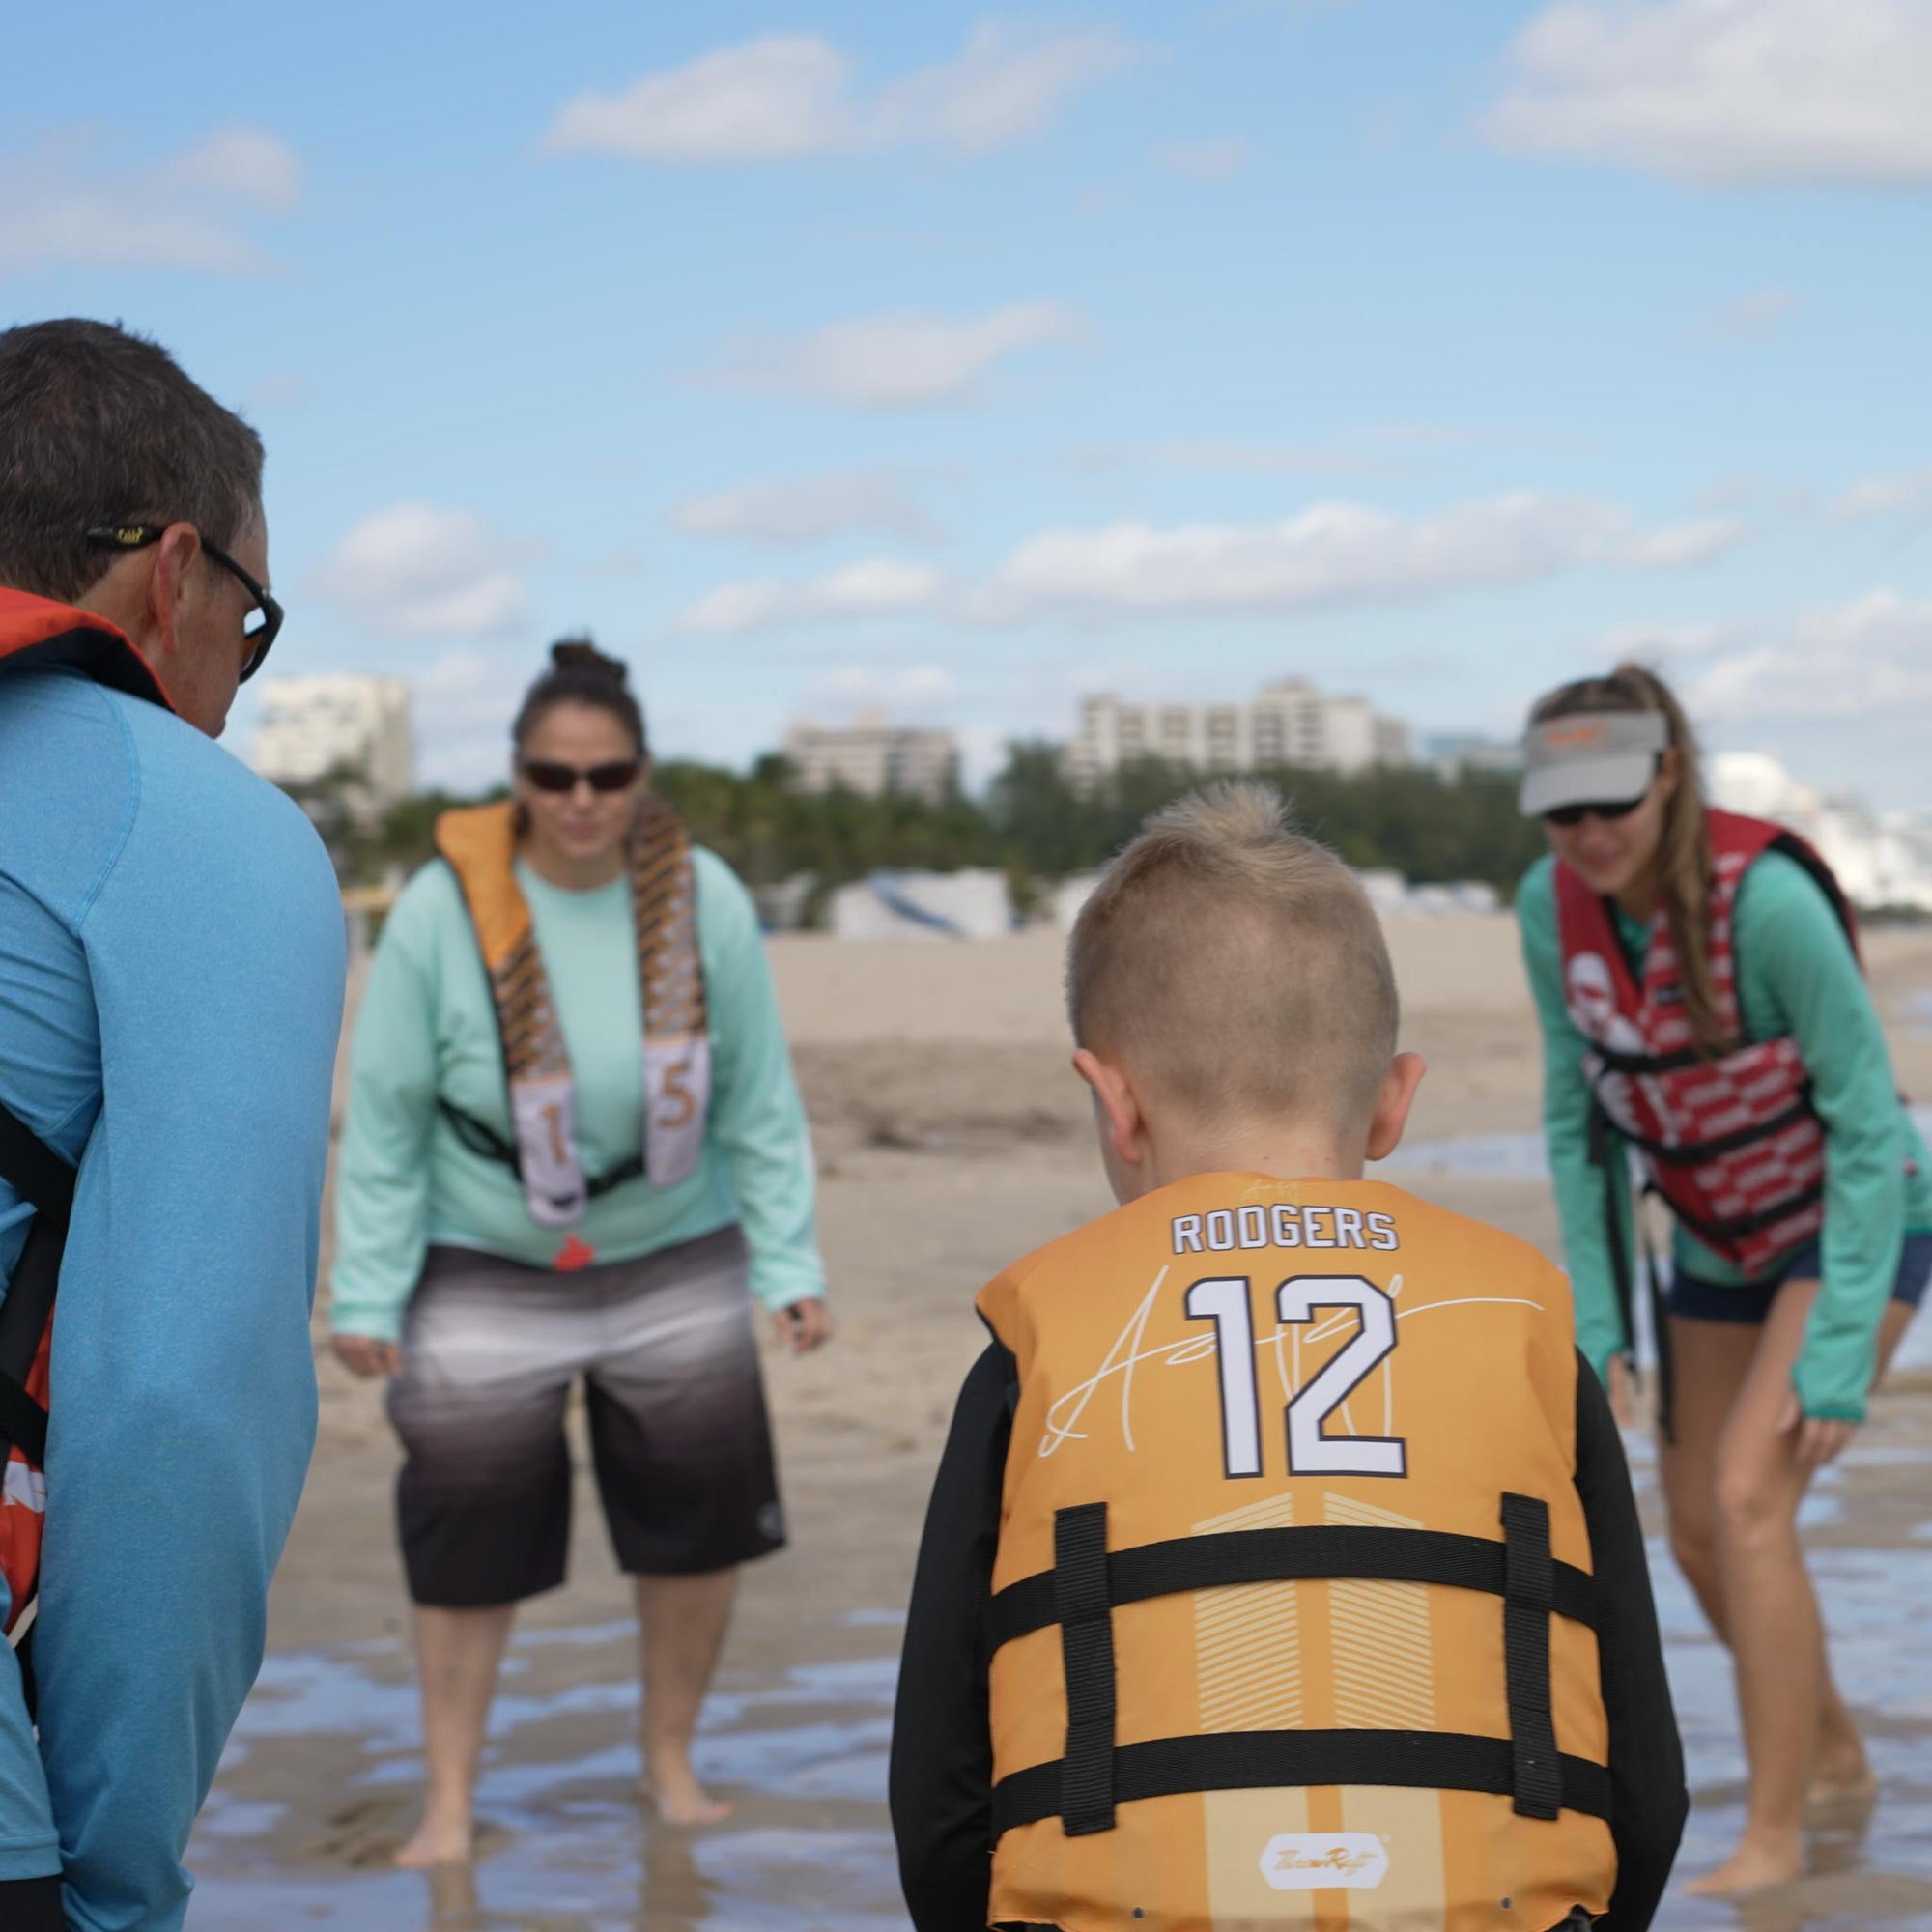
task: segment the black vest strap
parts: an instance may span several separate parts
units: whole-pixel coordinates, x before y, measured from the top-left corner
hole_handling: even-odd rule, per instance
[[[1519,1815],[1553,1820],[1560,1809],[1563,1784],[1553,1726],[1550,1656],[1553,1574],[1548,1503],[1539,1498],[1505,1492],[1500,1505],[1505,1537],[1506,1583],[1504,1613],[1505,1676],[1511,1737],[1514,1808]]]
[[[1067,1708],[1066,1745],[1055,1803],[1068,1836],[1101,1833],[1114,1829],[1117,1693],[1106,1546],[1107,1506],[1104,1502],[1065,1508],[1056,1512],[1054,1585],[1056,1616],[1060,1624]]]
[[[470,1151],[507,1167],[521,1179],[522,1169],[519,1150],[486,1122],[440,1096],[439,1107],[458,1137]],[[586,1197],[593,1200],[635,1179],[643,1178],[647,1168],[641,1152],[602,1175],[586,1179]]]
[[[69,1223],[74,1187],[74,1171],[4,1104],[0,1101],[0,1179],[5,1179],[20,1197],[34,1207],[38,1215],[50,1221],[63,1232]]]
[[[1209,1734],[1123,1745],[1116,1750],[1114,1796],[1121,1803],[1214,1790],[1350,1784],[1476,1791],[1510,1798],[1517,1789],[1512,1741],[1470,1734],[1348,1729]],[[1061,1814],[1062,1762],[1056,1760],[1010,1774],[993,1787],[993,1834]],[[1611,1783],[1606,1767],[1568,1754],[1558,1756],[1561,1807],[1607,1821],[1611,1812]]]
[[[1420,1530],[1313,1526],[1187,1538],[1107,1552],[1105,1503],[1062,1508],[1055,1516],[1055,1567],[999,1592],[992,1605],[993,1645],[1058,1623],[1068,1706],[1065,1756],[1007,1776],[993,1789],[994,1833],[1056,1816],[1069,1837],[1113,1830],[1118,1803],[1217,1789],[1354,1784],[1469,1790],[1510,1797],[1519,1815],[1552,1820],[1563,1807],[1608,1819],[1611,1788],[1606,1768],[1557,1750],[1551,1686],[1551,1617],[1558,1613],[1590,1623],[1592,1578],[1552,1557],[1547,1502],[1508,1492],[1501,1499],[1502,1541]],[[1261,1582],[1339,1577],[1435,1584],[1485,1591],[1503,1599],[1503,1660],[1511,1736],[1349,1729],[1214,1734],[1118,1745],[1113,1606],[1181,1591]]]
[[[1116,1606],[1180,1592],[1264,1582],[1336,1578],[1413,1582],[1507,1596],[1506,1549],[1499,1540],[1435,1531],[1345,1525],[1311,1525],[1187,1537],[1113,1551],[1106,1559],[1108,1601]],[[1055,1570],[1024,1577],[997,1593],[989,1607],[992,1649],[1060,1621]],[[1594,1581],[1587,1572],[1551,1560],[1551,1606],[1555,1614],[1595,1627]]]

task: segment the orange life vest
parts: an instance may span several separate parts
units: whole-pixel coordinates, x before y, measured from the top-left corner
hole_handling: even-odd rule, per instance
[[[31,1630],[38,1585],[45,1509],[44,1468],[52,1320],[74,1182],[74,1171],[62,1155],[40,1140],[19,1118],[0,1102],[0,1177],[36,1211],[0,1305],[0,1441],[6,1452],[0,1473],[0,1567],[11,1596],[4,1633],[17,1648]],[[0,587],[0,674],[15,669],[64,666],[80,669],[97,681],[168,707],[166,692],[122,632],[99,617],[53,601]]]
[[[1535,1932],[1607,1907],[1615,1873],[1588,1532],[1575,1485],[1576,1356],[1568,1282],[1525,1243],[1384,1185],[1215,1174],[1152,1193],[1024,1260],[982,1291],[979,1310],[1018,1365],[990,1619],[994,1850],[991,1922],[1091,1932]]]
[[[513,1141],[444,1098],[441,1112],[470,1151],[509,1165],[523,1183],[526,1209],[536,1226],[568,1230],[582,1220],[590,1200],[628,1180],[644,1178],[661,1189],[680,1183],[696,1171],[702,1157],[712,1095],[712,1062],[704,975],[697,935],[696,876],[690,834],[672,808],[655,794],[645,795],[627,848],[644,1038],[640,1072],[641,1153],[602,1176],[585,1176],[576,1143],[574,1080],[567,1047],[528,907],[516,877],[517,836],[513,807],[506,802],[446,811],[436,823],[437,851],[457,878],[483,956],[503,1052]],[[572,1236],[553,1264],[565,1268],[586,1264],[595,1252]]]

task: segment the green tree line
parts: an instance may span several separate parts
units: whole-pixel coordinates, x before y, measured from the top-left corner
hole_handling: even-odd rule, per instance
[[[1024,906],[1042,884],[1099,867],[1130,838],[1148,815],[1201,783],[1202,775],[1182,765],[1144,758],[1093,784],[1070,781],[1059,747],[1034,741],[1010,745],[1007,763],[980,799],[955,794],[936,803],[901,794],[870,799],[846,790],[802,793],[781,756],[761,758],[747,774],[689,761],[659,762],[656,787],[682,813],[696,839],[719,853],[754,888],[810,873],[820,894],[882,868],[996,867],[1008,872]],[[1254,774],[1283,793],[1300,829],[1331,845],[1353,867],[1394,868],[1415,883],[1484,880],[1506,896],[1544,843],[1539,827],[1518,816],[1514,778],[1474,770],[1450,779],[1425,768],[1379,767],[1351,776],[1286,767]],[[397,866],[408,871],[430,857],[436,815],[466,799],[429,792],[402,802],[373,825],[361,825],[311,795],[303,800],[328,839],[346,883],[374,883]]]

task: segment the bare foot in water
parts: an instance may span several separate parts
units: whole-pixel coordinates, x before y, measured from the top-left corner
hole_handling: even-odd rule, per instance
[[[644,1801],[654,1806],[661,1821],[673,1826],[692,1827],[719,1823],[730,1814],[732,1807],[728,1803],[712,1799],[699,1782],[687,1760],[679,1757],[653,1767],[639,1782],[639,1792]]]
[[[396,1855],[395,1862],[400,1868],[417,1869],[469,1863],[472,1857],[472,1826],[468,1816],[447,1819],[427,1815],[414,1833]]]
[[[1788,1837],[1745,1839],[1724,1865],[1686,1884],[1682,1889],[1687,1894],[1706,1896],[1737,1896],[1792,1881],[1804,1873],[1803,1836],[1794,1833]]]

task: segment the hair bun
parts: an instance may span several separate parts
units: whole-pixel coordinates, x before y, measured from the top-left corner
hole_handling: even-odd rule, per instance
[[[588,637],[560,639],[550,648],[554,669],[591,674],[606,678],[619,686],[628,685],[628,668],[624,662],[600,652]]]

